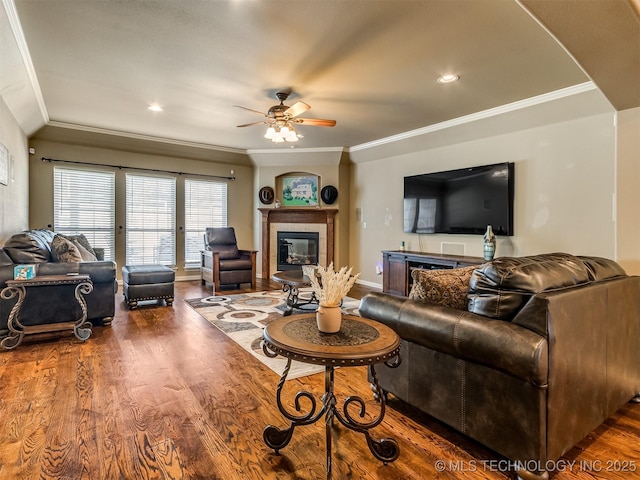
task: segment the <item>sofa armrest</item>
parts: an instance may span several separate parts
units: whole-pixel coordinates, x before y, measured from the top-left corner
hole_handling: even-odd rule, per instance
[[[13,261],[9,256],[6,251],[2,248],[0,248],[0,266],[6,266],[13,265]]]
[[[13,262],[4,249],[0,248],[0,288],[4,288],[6,281],[14,279],[14,266]]]
[[[386,324],[397,332],[402,339],[458,358],[487,366],[541,386],[547,385],[548,369],[548,346],[545,338],[519,325],[500,320],[492,319],[465,311],[426,303],[388,294],[375,292],[366,295],[361,301],[359,310],[361,315]]]

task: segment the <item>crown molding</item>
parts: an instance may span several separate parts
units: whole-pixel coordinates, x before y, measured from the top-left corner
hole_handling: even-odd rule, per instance
[[[597,89],[596,85],[591,81],[580,84],[504,105],[468,115],[425,127],[354,146],[349,148],[349,152],[357,152],[384,145],[443,130],[457,126],[493,117],[541,104],[590,91]]]
[[[48,122],[48,126],[68,129],[98,134],[115,136],[137,140],[162,143],[180,146],[218,151],[240,154],[246,155],[247,151],[243,149],[239,149],[208,144],[174,139],[114,130],[62,122],[56,120]]]
[[[250,149],[245,152],[248,154],[268,154],[289,155],[303,153],[333,153],[340,152],[340,153],[348,151],[348,149],[344,147],[317,147],[315,148],[300,148],[278,149]]]
[[[1,0],[16,43],[27,77],[29,83],[43,123],[44,125],[49,121],[49,117],[39,83],[26,41],[24,34],[15,5],[14,0]]]

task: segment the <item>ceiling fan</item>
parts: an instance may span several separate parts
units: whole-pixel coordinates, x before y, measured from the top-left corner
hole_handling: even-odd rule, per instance
[[[281,91],[276,93],[277,98],[281,104],[272,106],[266,114],[256,110],[237,105],[233,106],[265,116],[266,120],[239,125],[236,127],[244,127],[262,124],[269,125],[264,137],[276,143],[280,143],[285,141],[294,142],[298,140],[298,137],[294,127],[295,124],[302,125],[334,127],[337,121],[333,120],[308,118],[296,118],[301,114],[312,108],[307,104],[299,101],[289,107],[284,105],[284,101],[289,97],[291,91]]]

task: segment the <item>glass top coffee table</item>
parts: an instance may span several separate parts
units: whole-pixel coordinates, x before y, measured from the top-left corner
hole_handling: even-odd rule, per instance
[[[276,399],[279,410],[290,423],[289,428],[281,429],[269,424],[262,434],[266,444],[277,452],[290,443],[295,427],[314,423],[325,415],[326,459],[327,480],[331,480],[332,472],[331,450],[334,418],[347,428],[365,435],[368,446],[374,456],[386,464],[397,459],[399,455],[399,446],[395,440],[387,438],[375,440],[368,431],[380,424],[385,416],[386,400],[377,380],[374,365],[383,363],[390,367],[397,367],[401,362],[399,337],[392,329],[381,323],[357,316],[343,315],[340,332],[332,334],[321,333],[317,327],[315,314],[302,314],[277,319],[266,327],[263,334],[263,352],[270,357],[283,356],[287,358],[287,365],[277,386]],[[372,421],[362,421],[366,408],[365,400],[358,396],[348,396],[339,410],[334,392],[334,367],[368,366],[375,398],[379,401],[379,412]],[[294,400],[300,409],[293,413],[287,410],[283,404],[281,394],[292,360],[325,366],[325,391],[321,398],[321,404],[317,403],[316,398],[311,392],[299,391]],[[309,399],[310,407],[306,413],[301,411],[300,398]]]
[[[287,293],[286,304],[286,308],[284,312],[284,316],[288,316],[292,314],[294,308],[315,311],[318,306],[318,299],[313,291],[308,299],[300,296],[299,288],[310,287],[311,283],[308,277],[301,270],[293,270],[279,271],[272,275],[272,280],[282,284],[283,292]]]

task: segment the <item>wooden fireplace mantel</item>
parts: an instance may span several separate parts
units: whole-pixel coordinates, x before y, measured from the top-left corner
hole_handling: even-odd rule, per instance
[[[262,215],[262,272],[263,278],[270,278],[270,229],[272,223],[326,224],[327,228],[327,249],[326,253],[327,265],[333,261],[334,251],[334,221],[339,209],[307,208],[258,208]]]

